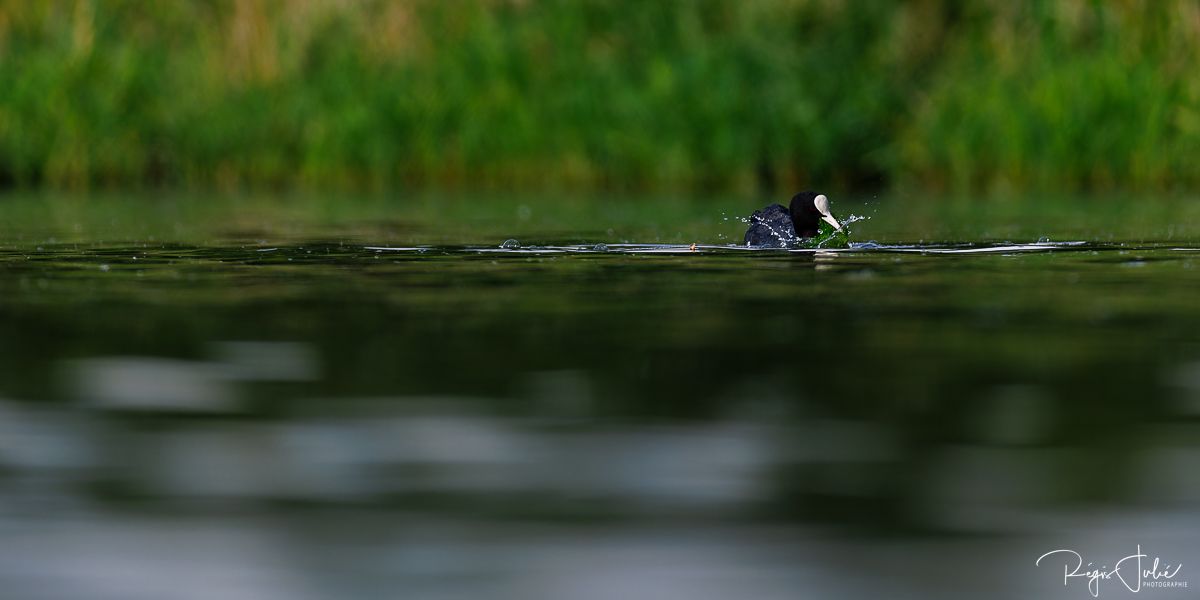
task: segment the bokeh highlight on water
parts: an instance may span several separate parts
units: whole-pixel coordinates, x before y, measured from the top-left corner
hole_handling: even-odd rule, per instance
[[[566,244],[558,234],[521,231],[520,247],[500,248],[506,234],[454,244],[428,244],[439,223],[415,221],[422,235],[213,233],[203,241],[71,239],[74,223],[32,241],[9,238],[0,248],[0,504],[0,587],[40,598],[617,597],[695,598],[756,597],[1084,597],[1033,560],[1051,548],[1074,547],[1095,556],[1125,556],[1135,546],[1189,566],[1195,555],[1200,368],[1199,245],[1176,240],[909,240],[870,236],[883,208],[849,250],[753,251],[704,238],[659,244],[600,234]]]

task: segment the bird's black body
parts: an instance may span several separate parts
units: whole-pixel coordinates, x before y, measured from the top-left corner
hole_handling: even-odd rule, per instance
[[[795,234],[792,218],[788,209],[779,204],[773,204],[755,211],[750,218],[750,225],[744,236],[744,243],[749,246],[779,248],[788,247],[798,242],[799,238]]]
[[[750,225],[744,236],[744,244],[753,247],[783,248],[793,246],[804,238],[810,238],[817,235],[822,214],[815,203],[818,194],[806,191],[794,195],[788,209],[779,204],[773,204],[756,211],[750,216]]]

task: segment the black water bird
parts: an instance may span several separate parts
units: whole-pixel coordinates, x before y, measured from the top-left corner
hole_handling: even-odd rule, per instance
[[[828,198],[824,195],[809,191],[804,191],[793,195],[789,209],[779,204],[773,204],[756,211],[750,216],[750,225],[744,236],[744,244],[748,246],[775,248],[781,248],[793,246],[806,238],[812,238],[817,236],[822,220],[838,230],[842,228],[841,224],[835,219],[830,211]]]

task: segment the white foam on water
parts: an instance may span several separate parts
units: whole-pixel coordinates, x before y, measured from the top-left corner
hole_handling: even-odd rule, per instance
[[[772,248],[750,247],[738,244],[683,244],[623,243],[556,245],[527,245],[517,248],[500,248],[492,246],[399,247],[381,246],[365,246],[364,250],[395,253],[419,253],[436,252],[444,254],[542,255],[583,254],[681,255],[707,253],[728,254],[732,252],[760,253],[764,255],[795,254],[859,254],[892,253],[932,255],[976,255],[1115,249],[1113,245],[1097,245],[1084,241],[976,244],[956,243],[934,244],[882,244],[866,241],[852,242],[845,248]],[[1164,249],[1182,252],[1200,252],[1200,248],[1173,247]]]
[[[916,247],[894,247],[880,246],[877,250],[888,252],[900,252],[930,254],[978,254],[1047,251],[1084,244],[1084,242],[1074,242],[1058,243],[1041,242],[1028,244],[1015,244],[961,248]]]

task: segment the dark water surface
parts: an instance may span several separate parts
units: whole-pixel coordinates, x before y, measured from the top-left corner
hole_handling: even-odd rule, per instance
[[[837,204],[835,214],[870,217],[854,224],[854,248],[835,251],[752,251],[732,246],[751,207],[721,199],[582,202],[504,198],[337,199],[73,198],[0,198],[0,554],[0,587],[38,598],[461,598],[943,598],[1089,598],[1083,577],[1063,585],[1063,560],[1034,567],[1041,553],[1071,547],[1101,567],[1141,550],[1182,568],[1172,581],[1188,580],[1200,563],[1200,232],[1188,200],[1064,199],[986,204],[896,198]],[[1115,580],[1103,580],[1100,597],[1188,597],[1195,589],[1144,589],[1134,596]]]

